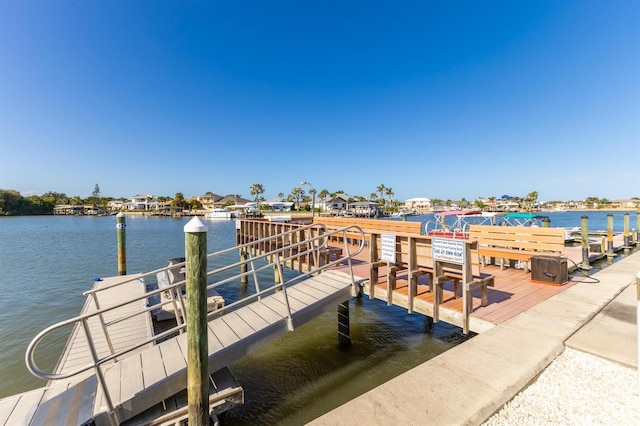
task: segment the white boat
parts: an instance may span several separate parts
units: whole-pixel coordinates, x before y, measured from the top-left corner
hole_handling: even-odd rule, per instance
[[[215,208],[211,211],[209,211],[204,214],[205,219],[232,219],[234,216],[233,212],[227,210],[223,208]]]
[[[182,317],[180,299],[182,299],[186,307],[186,294],[183,288],[179,297],[177,289],[173,288],[173,296],[172,290],[167,287],[173,284],[185,281],[185,275],[184,266],[179,266],[160,272],[156,275],[159,289],[168,288],[160,293],[160,301],[163,303],[162,308],[153,313],[156,321],[162,321],[176,318],[175,312],[176,307],[180,313],[180,317]],[[225,306],[225,299],[214,289],[207,289],[207,311],[211,312],[219,309]],[[168,267],[184,263],[185,258],[173,258],[168,261]]]

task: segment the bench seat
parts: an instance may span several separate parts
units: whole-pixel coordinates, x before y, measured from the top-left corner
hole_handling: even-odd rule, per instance
[[[529,273],[529,263],[532,257],[538,255],[561,256],[564,250],[564,230],[560,228],[509,226],[471,225],[469,229],[469,239],[478,241],[478,253],[482,265],[485,266],[487,257],[491,259],[490,264],[496,258],[500,259],[500,268],[504,269],[505,265],[504,260],[515,261],[520,261],[523,265],[525,273]]]

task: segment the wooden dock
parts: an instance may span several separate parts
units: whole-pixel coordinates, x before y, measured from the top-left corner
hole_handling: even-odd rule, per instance
[[[473,308],[470,321],[470,330],[476,333],[481,333],[533,307],[570,287],[576,282],[585,278],[572,277],[565,285],[544,284],[533,282],[530,273],[525,273],[522,269],[508,268],[501,270],[499,266],[489,265],[482,267],[481,271],[494,276],[495,286],[488,289],[488,302],[486,306],[480,306],[480,289],[473,291]],[[454,295],[452,282],[444,285],[444,300],[439,309],[440,320],[462,327],[462,298]],[[418,290],[413,306],[413,311],[433,318],[433,293],[429,291],[427,275],[418,278]],[[408,309],[408,294],[407,271],[398,271],[396,287],[392,295],[393,304]],[[354,272],[359,279],[368,281],[370,277],[370,269],[368,248],[366,246],[354,262]],[[374,298],[381,301],[388,302],[387,285],[387,267],[381,265],[378,278],[379,282],[375,289]],[[569,259],[568,266],[573,266],[572,262],[580,264],[582,257],[581,247],[566,247],[564,255]],[[606,257],[607,253],[589,252],[590,263]],[[622,249],[622,236],[615,236],[614,246],[618,252]],[[368,295],[368,286],[364,285],[363,291]]]
[[[96,393],[97,383],[93,369],[91,369],[63,380],[49,381],[46,387],[0,400],[0,425],[39,424],[57,423],[55,417],[34,417],[39,407],[49,405],[55,400],[61,411],[66,410],[68,418],[90,416],[93,408],[85,404],[79,405],[78,402],[84,402]],[[138,298],[146,294],[145,281],[137,279],[138,275],[126,275],[106,278],[94,281],[92,289],[89,293],[95,293],[97,297],[88,294],[80,315],[90,314],[97,311],[96,300],[101,308],[113,307],[127,300]],[[117,323],[110,327],[109,334],[113,351],[118,351],[131,346],[133,343],[146,340],[153,336],[152,320],[147,312]],[[66,374],[93,363],[87,338],[80,323],[76,323],[70,334],[61,356],[54,370],[55,374]],[[104,357],[111,353],[106,335],[97,317],[93,317],[88,321],[92,340],[99,356]],[[135,303],[116,308],[104,314],[106,322],[131,315],[144,309],[146,303],[143,299]],[[108,288],[115,285],[119,285],[114,288]],[[74,397],[77,401],[73,403]]]
[[[55,380],[46,387],[0,400],[0,425],[20,425],[153,424],[165,420],[172,424],[183,420],[187,414],[185,409],[187,378],[187,337],[182,323],[158,336],[153,334],[147,301],[149,296],[144,285],[144,277],[155,277],[158,270],[144,274],[96,281],[80,316],[56,324],[46,329],[37,336],[27,350],[28,367],[42,377]],[[223,411],[243,402],[243,391],[226,366],[265,344],[347,301],[354,296],[357,288],[352,274],[330,269],[330,265],[320,265],[321,247],[317,242],[327,238],[318,234],[317,226],[311,225],[294,233],[301,238],[293,246],[279,247],[270,253],[252,249],[254,242],[241,246],[248,251],[244,263],[253,265],[250,273],[245,269],[227,281],[236,281],[248,273],[254,277],[257,291],[214,312],[208,317],[208,370],[210,374],[210,409]],[[74,323],[73,330],[57,366],[51,373],[42,371],[34,362],[36,345],[45,335]],[[260,286],[256,275],[258,271],[282,267],[288,259],[285,250],[291,256],[308,260],[307,270],[281,283],[267,280],[268,285]],[[346,262],[360,250],[355,250],[338,260]],[[85,337],[83,323],[88,324],[90,338]],[[224,266],[208,273],[213,274],[225,272]],[[88,371],[64,377],[88,367]],[[266,261],[265,265],[257,266],[253,263]],[[222,284],[220,280],[214,280],[213,286]],[[222,255],[224,250],[208,256]],[[109,328],[105,334],[102,323]],[[255,243],[264,245],[262,238]],[[95,357],[90,354],[95,347]]]
[[[89,321],[89,329],[99,358],[132,346],[134,343],[150,339],[154,335],[153,324],[149,313],[144,312],[110,326],[109,331],[109,338],[112,349],[110,349],[106,334],[99,321],[99,317],[92,317]],[[87,298],[81,312],[81,316],[97,311],[96,298],[101,309],[115,306],[125,301],[141,297],[146,294],[145,283],[143,279],[135,279],[140,274],[109,277],[94,281],[93,289],[87,294]],[[53,373],[59,374],[72,372],[80,367],[92,364],[92,361],[87,339],[80,323],[77,323],[70,335],[64,351]],[[147,303],[142,299],[135,303],[131,303],[109,311],[105,314],[104,319],[106,323],[141,312]],[[94,374],[91,369],[83,373],[75,375],[64,381],[51,381],[48,385],[71,384],[76,383]]]
[[[94,369],[71,378],[48,383],[47,387],[0,400],[0,425],[28,424],[79,425],[94,421],[100,424],[145,424],[163,418],[173,422],[184,413],[185,390],[187,379],[187,336],[183,333],[156,344],[146,304],[144,277],[134,275],[96,281],[93,290],[100,291],[97,298],[89,297],[81,314],[86,315],[111,307],[100,321],[94,315],[89,322],[89,330],[99,359],[142,342],[150,342],[113,360],[106,361],[101,368],[107,393],[103,392]],[[371,279],[371,254],[365,244],[365,233],[352,230],[342,235],[345,257],[331,261],[326,258],[328,247],[318,244],[320,236],[312,225],[307,228],[310,236],[304,236],[295,228],[289,236],[294,245],[282,245],[282,234],[272,235],[267,228],[283,232],[287,226],[280,224],[265,225],[261,222],[253,226],[252,235],[238,235],[239,247],[246,247],[246,256],[272,261],[263,268],[280,268],[288,262],[299,270],[308,269],[304,279],[270,287],[265,294],[227,310],[222,314],[210,316],[208,324],[208,367],[211,377],[213,402],[222,408],[241,403],[242,391],[226,369],[228,365],[263,345],[349,300],[359,287],[367,295],[372,287],[375,298],[433,318],[434,294],[429,287],[429,275],[417,277],[417,290],[409,307],[408,270],[397,270],[394,288],[389,295],[388,267],[380,263],[375,288],[368,285],[357,286],[354,279],[362,284]],[[473,290],[469,326],[470,331],[482,333],[574,285],[575,278],[563,285],[533,283],[530,274],[516,268],[487,265],[480,272],[494,276],[494,287],[488,289],[488,299],[485,306],[480,305],[480,289]],[[88,342],[78,322],[73,330],[54,373],[64,374],[93,363]],[[463,327],[463,298],[454,293],[453,282],[443,284],[443,297],[439,309],[439,319]],[[100,322],[109,324],[110,345]],[[123,300],[137,299],[141,303],[119,306]],[[108,413],[108,406],[114,407],[114,412]],[[244,238],[254,242],[243,243]],[[272,252],[266,247],[276,247]],[[286,256],[296,257],[296,262]],[[340,256],[336,251],[331,257]]]

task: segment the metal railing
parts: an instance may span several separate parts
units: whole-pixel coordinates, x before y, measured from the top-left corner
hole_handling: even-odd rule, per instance
[[[99,297],[100,293],[132,281],[144,281],[148,277],[156,277],[158,273],[168,274],[171,269],[182,267],[187,262],[183,262],[138,275],[134,278],[85,292],[95,302],[96,310],[55,324],[48,327],[35,336],[28,346],[25,356],[25,362],[29,371],[36,376],[49,380],[61,380],[80,374],[90,369],[94,370],[109,410],[113,413],[114,407],[105,383],[102,366],[146,345],[152,344],[185,332],[186,326],[184,316],[175,311],[178,325],[121,350],[114,350],[109,334],[109,328],[116,324],[139,315],[146,315],[168,303],[173,303],[175,308],[186,312],[182,289],[187,285],[185,280],[175,282],[166,287],[148,291],[144,295],[104,308],[100,308]],[[365,239],[363,230],[356,226],[350,226],[330,231],[322,225],[297,226],[288,231],[268,236],[207,255],[207,260],[226,256],[233,252],[246,253],[246,257],[238,256],[242,260],[207,271],[207,277],[213,279],[235,269],[240,268],[241,272],[230,275],[207,285],[209,289],[240,280],[244,277],[252,277],[255,284],[255,293],[244,297],[208,314],[208,318],[223,314],[262,296],[282,290],[287,308],[289,328],[292,331],[291,311],[286,290],[290,286],[343,262],[347,263],[352,283],[354,296],[359,290],[353,273],[352,258],[362,251]],[[37,366],[35,359],[35,353],[38,345],[49,333],[64,327],[77,324],[81,326],[86,336],[91,357],[91,362],[72,371],[64,373],[47,372]],[[145,308],[106,322],[104,314],[129,304],[148,299],[167,290],[174,296],[168,301],[150,305],[145,302]],[[97,317],[108,342],[109,354],[105,356],[99,356],[89,325],[89,320]],[[344,243],[342,255],[330,262],[325,255],[329,238],[340,234]],[[284,281],[283,266],[294,261],[308,265],[308,269]],[[258,279],[260,271],[276,268],[281,282],[271,283],[263,288]],[[358,232],[362,234],[361,244],[355,246],[347,244],[346,233]],[[260,249],[271,245],[275,243],[275,249],[268,251]],[[290,238],[294,235],[306,235],[305,239]]]

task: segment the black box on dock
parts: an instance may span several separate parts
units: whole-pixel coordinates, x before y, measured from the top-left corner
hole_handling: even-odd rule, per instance
[[[559,285],[565,284],[568,280],[568,274],[567,259],[559,256],[539,256],[533,256],[531,259],[531,281],[542,283],[547,283]]]

